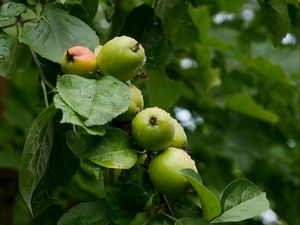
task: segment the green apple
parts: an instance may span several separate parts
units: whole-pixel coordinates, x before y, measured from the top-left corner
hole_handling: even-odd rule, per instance
[[[134,118],[137,113],[143,110],[144,106],[143,96],[141,92],[135,85],[131,84],[128,85],[131,95],[131,101],[129,106],[126,112],[117,117],[117,120],[122,121],[130,121]]]
[[[149,165],[148,171],[149,173],[150,179],[152,183],[156,189],[164,194],[168,197],[175,198],[173,197],[179,196],[183,193],[188,183],[187,179],[176,171],[187,168],[193,169],[197,173],[197,169],[195,163],[191,158],[184,150],[176,148],[170,147],[165,150],[158,153],[151,161]]]
[[[174,125],[175,129],[175,134],[172,142],[170,146],[171,147],[179,148],[184,149],[184,148],[187,144],[187,138],[185,132],[183,128],[180,124],[176,119],[172,118],[172,121]]]
[[[88,48],[84,46],[73,46],[64,52],[63,56],[61,60],[61,65],[62,71],[66,74],[73,74],[82,76],[87,77],[91,77],[92,74],[96,72],[97,68],[97,64],[96,55]]]
[[[132,135],[137,144],[146,149],[152,151],[159,151],[168,147],[169,147],[173,140],[175,132],[175,129],[170,114],[163,110],[157,107],[153,107],[151,108],[147,108],[143,110],[136,115],[132,121],[132,130],[131,128]]]
[[[115,77],[123,81],[129,80],[136,76],[141,69],[146,59],[144,49],[141,44],[134,39],[130,37],[124,36],[119,36],[121,37],[116,37],[104,44],[101,49],[97,57],[98,68],[100,72],[104,75],[110,75]]]

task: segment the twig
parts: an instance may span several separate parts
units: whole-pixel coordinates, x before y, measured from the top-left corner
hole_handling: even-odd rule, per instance
[[[44,74],[44,73],[42,69],[41,64],[35,52],[30,48],[31,53],[36,66],[39,72],[39,74],[41,78],[44,82],[51,90],[52,90],[56,88],[49,82]]]
[[[43,88],[44,101],[47,108],[49,105],[47,94],[47,90],[45,85],[46,85],[52,90],[54,90],[54,86],[48,81],[42,69],[41,64],[35,52],[30,48],[31,54],[32,56],[39,73],[41,80],[42,90]]]
[[[41,82],[41,83],[43,91],[45,106],[48,107],[49,105],[49,104],[47,96],[47,92],[46,88],[45,83],[42,79]]]
[[[173,220],[175,225],[177,220],[174,216],[174,213],[165,195],[164,195],[160,193],[159,192],[160,199],[165,203],[167,211],[169,212],[167,213],[166,213],[161,210],[160,213]]]
[[[174,222],[174,225],[176,224],[177,220],[178,219],[173,216],[169,215],[170,214],[163,212],[165,211],[161,211],[160,213],[170,219]]]

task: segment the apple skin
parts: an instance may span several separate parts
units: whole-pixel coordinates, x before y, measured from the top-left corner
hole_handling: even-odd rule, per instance
[[[117,117],[117,120],[122,121],[130,121],[134,118],[136,114],[144,109],[144,104],[142,92],[134,85],[133,84],[129,84],[128,86],[131,94],[131,101],[129,106],[126,112]]]
[[[151,108],[147,108],[143,110],[136,115],[132,121],[132,130],[131,128],[132,135],[137,144],[146,149],[150,151],[159,151],[164,149],[168,147],[172,142],[175,133],[175,129],[173,124],[171,118],[170,114],[163,110],[157,107],[153,107]]]
[[[180,124],[176,119],[172,118],[173,123],[175,128],[175,134],[172,142],[170,146],[170,147],[181,148],[179,149],[184,149],[187,144],[187,137],[183,128]]]
[[[141,69],[146,59],[144,49],[141,44],[134,39],[130,37],[124,36],[119,36],[121,37],[116,37],[112,39],[103,45],[97,57],[98,68],[102,75],[110,75],[115,77],[122,81],[126,81],[131,79],[136,76]]]
[[[168,197],[175,198],[182,195],[188,183],[187,179],[176,171],[187,168],[193,169],[197,173],[197,169],[195,163],[191,158],[184,150],[176,148],[170,147],[165,150],[158,153],[151,161],[148,168],[150,179],[153,185],[156,189],[164,194]]]
[[[85,77],[91,77],[93,73],[95,73],[97,69],[97,64],[96,55],[88,48],[84,46],[73,46],[64,52],[63,56],[61,60],[61,65],[62,71],[66,74],[73,74]]]

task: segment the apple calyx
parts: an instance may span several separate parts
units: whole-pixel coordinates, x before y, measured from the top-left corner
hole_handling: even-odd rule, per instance
[[[157,125],[158,124],[157,121],[157,117],[153,116],[151,116],[149,120],[150,124],[153,126]]]
[[[69,50],[67,50],[66,56],[66,60],[69,62],[74,62],[75,61],[74,58],[75,55],[69,52]]]
[[[131,48],[131,51],[135,53],[136,52],[138,51],[140,47],[140,43],[138,42],[135,43],[137,44],[133,45],[135,46]]]

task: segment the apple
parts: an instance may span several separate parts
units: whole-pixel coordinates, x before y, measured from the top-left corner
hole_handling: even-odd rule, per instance
[[[132,135],[137,144],[146,149],[152,151],[159,151],[169,147],[173,140],[175,132],[175,129],[170,114],[163,110],[157,107],[153,107],[151,108],[147,108],[143,110],[136,115],[132,121],[132,130],[131,128]]]
[[[131,94],[131,101],[129,106],[126,112],[117,117],[117,120],[122,121],[130,121],[134,118],[136,114],[142,110],[143,110],[144,106],[143,96],[140,90],[134,85],[133,84],[129,84],[128,86]]]
[[[137,75],[140,71],[146,59],[144,49],[141,44],[134,39],[130,37],[124,36],[119,36],[121,37],[116,37],[112,39],[103,45],[97,57],[98,68],[102,75],[110,75],[115,77],[122,81],[126,81],[131,79]]]
[[[152,183],[156,189],[167,196],[167,197],[174,198],[181,195],[184,191],[188,183],[187,179],[176,171],[187,168],[193,169],[197,173],[197,169],[195,163],[191,158],[184,150],[176,148],[170,147],[165,150],[158,153],[151,161],[148,168],[149,176]]]
[[[175,134],[172,142],[170,146],[170,147],[174,147],[184,149],[184,148],[187,144],[187,138],[185,132],[183,128],[180,124],[176,119],[172,118],[172,121],[174,125],[175,129]]]
[[[96,72],[97,68],[97,59],[95,54],[88,48],[84,46],[81,46],[77,45],[79,46],[74,46],[70,48],[65,51],[61,60],[61,65],[62,71],[66,74],[73,74],[82,76],[87,77],[91,77],[92,74]]]

